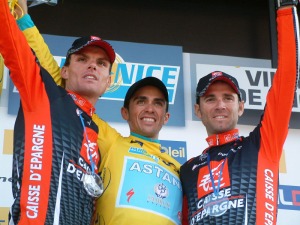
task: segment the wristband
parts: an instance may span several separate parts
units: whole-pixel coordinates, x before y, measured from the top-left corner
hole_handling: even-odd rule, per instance
[[[297,6],[299,0],[276,0],[276,5],[277,9],[280,7],[286,6],[290,6],[292,5]]]

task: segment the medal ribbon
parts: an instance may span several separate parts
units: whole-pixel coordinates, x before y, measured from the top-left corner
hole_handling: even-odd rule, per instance
[[[84,187],[89,195],[93,197],[97,198],[101,196],[104,190],[103,189],[103,182],[100,176],[97,175],[94,170],[95,168],[95,162],[94,162],[92,157],[92,153],[90,149],[89,143],[90,143],[86,129],[85,125],[84,124],[84,120],[81,114],[82,114],[82,111],[78,109],[77,108],[77,113],[80,118],[84,131],[84,133],[86,137],[88,148],[89,155],[89,159],[91,166],[91,175],[87,173],[85,175],[84,173],[83,181]]]
[[[91,164],[92,175],[94,175],[94,172],[95,164],[92,158],[91,150],[90,149],[89,142],[90,142],[87,134],[85,125],[84,124],[84,120],[81,114],[82,114],[82,111],[78,109],[77,110],[77,114],[79,115],[84,131],[85,137],[86,135],[87,144],[89,155],[90,164]]]
[[[212,170],[210,166],[210,155],[211,154],[207,153],[207,163],[209,171],[210,177],[210,178],[212,185],[213,191],[215,196],[217,197],[219,193],[220,189],[220,183],[222,178],[224,166],[227,159],[232,151],[232,149],[230,150],[229,151],[227,155],[222,163],[220,170],[220,174],[219,175],[217,187],[215,185],[214,179],[213,177]]]
[[[222,177],[223,170],[225,162],[227,158],[227,155],[226,157],[222,163],[220,170],[220,172],[218,180],[218,185],[216,189],[215,183],[213,177],[212,171],[210,165],[210,156],[208,153],[207,158],[207,163],[209,171],[211,183],[212,183],[213,191],[215,196],[218,196],[220,188],[220,184]]]

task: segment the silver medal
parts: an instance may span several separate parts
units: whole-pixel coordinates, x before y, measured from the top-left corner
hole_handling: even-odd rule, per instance
[[[103,184],[102,180],[100,176],[94,173],[92,174],[84,174],[83,177],[83,181],[84,187],[88,194],[93,197],[97,198],[101,196],[103,192]]]

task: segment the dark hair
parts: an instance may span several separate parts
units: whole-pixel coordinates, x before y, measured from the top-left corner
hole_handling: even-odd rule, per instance
[[[70,64],[70,59],[71,61],[70,57],[71,59],[71,55],[68,55],[66,58],[64,65],[65,66],[69,66]]]
[[[200,96],[198,95],[196,95],[196,104],[199,104],[200,98]]]

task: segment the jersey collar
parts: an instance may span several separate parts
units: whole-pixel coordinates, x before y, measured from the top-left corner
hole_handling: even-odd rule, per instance
[[[209,147],[220,145],[227,144],[225,143],[231,142],[235,140],[239,137],[239,133],[238,129],[234,129],[227,132],[219,134],[215,134],[210,136],[206,138],[207,144],[208,142]]]
[[[139,134],[132,132],[131,131],[130,135],[136,137],[147,141],[156,143],[160,144],[160,141],[157,139],[148,138]]]
[[[79,95],[73,92],[69,91],[68,92],[68,93],[72,98],[78,107],[79,107],[90,116],[92,117],[93,113],[94,115],[95,109],[91,103],[87,100]]]

